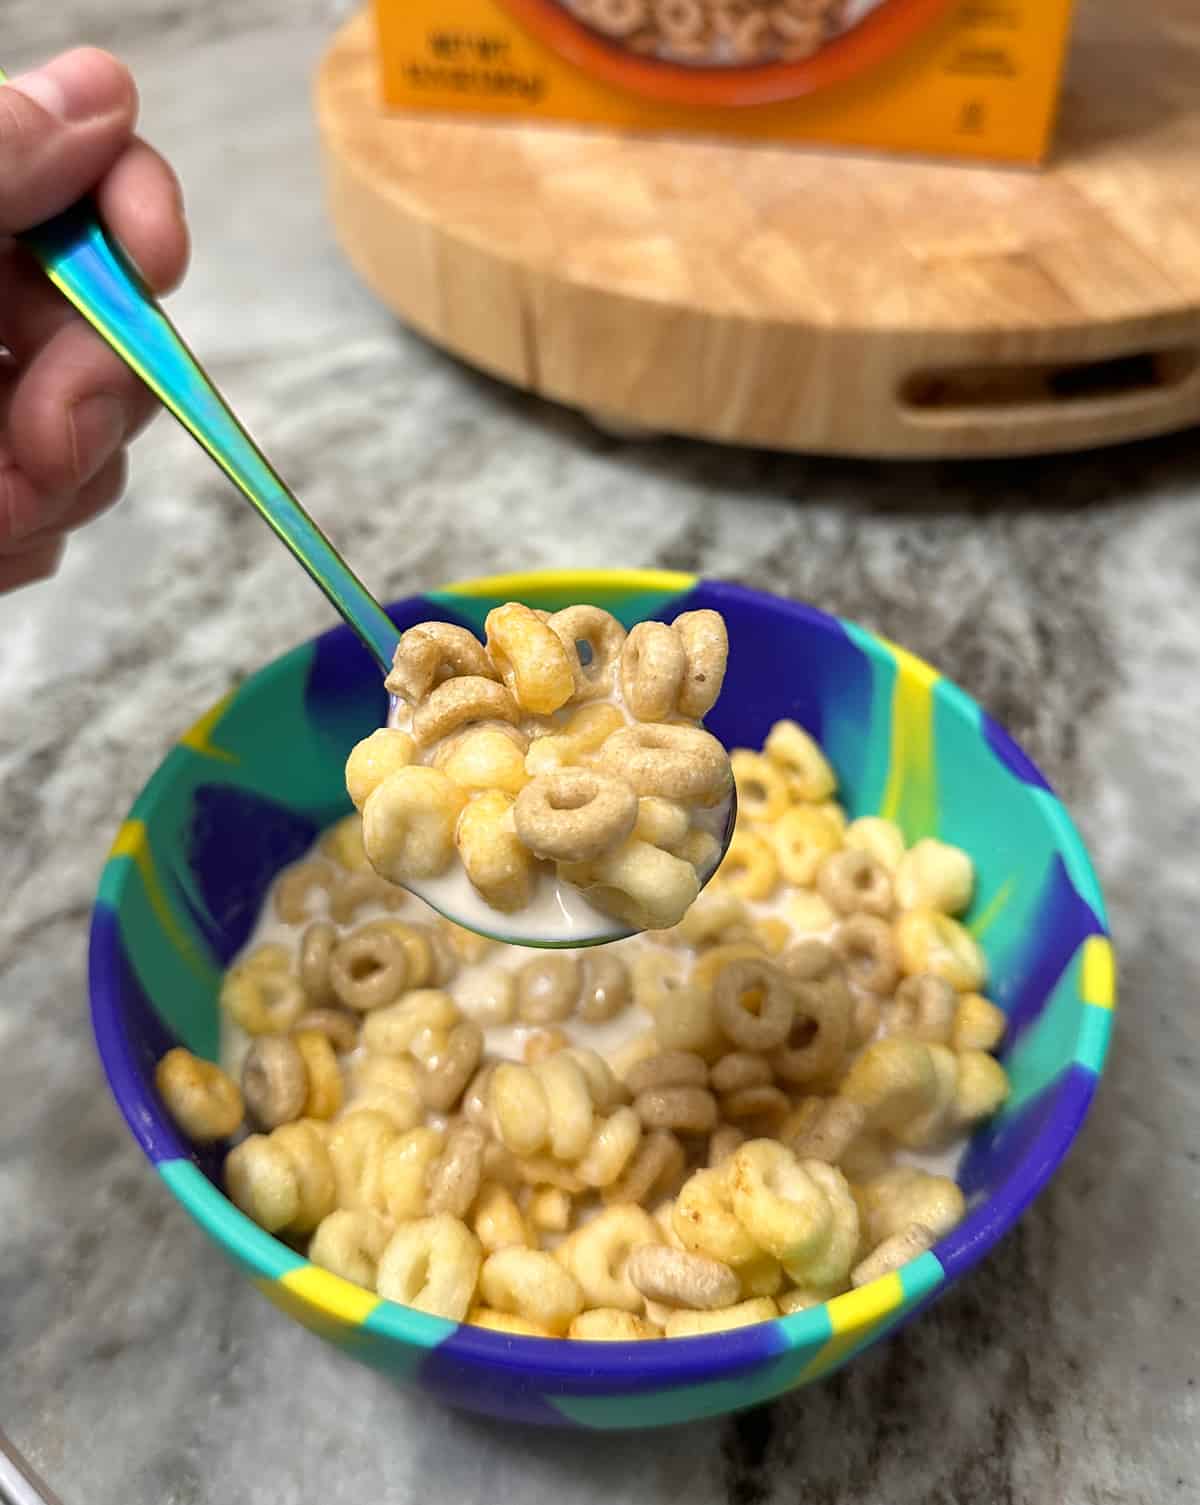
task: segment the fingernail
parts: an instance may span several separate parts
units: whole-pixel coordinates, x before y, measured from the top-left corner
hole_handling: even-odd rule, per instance
[[[80,485],[90,479],[117,450],[125,436],[128,419],[123,403],[112,394],[100,393],[81,400],[70,409],[69,418],[75,474]]]
[[[11,79],[8,86],[19,91],[53,116],[65,122],[80,122],[111,112],[114,108],[111,70],[96,67],[96,56],[85,51],[73,51],[56,58],[39,69],[30,71]]]

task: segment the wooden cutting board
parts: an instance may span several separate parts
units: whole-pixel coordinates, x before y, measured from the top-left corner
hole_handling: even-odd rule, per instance
[[[791,450],[883,457],[1006,455],[1079,448],[1171,431],[1200,420],[1200,4],[1195,0],[1083,0],[1055,157],[1044,173],[387,114],[379,103],[372,27],[364,14],[337,33],[320,67],[316,98],[333,225],[350,260],[374,292],[405,321],[466,361],[517,385],[622,425]]]

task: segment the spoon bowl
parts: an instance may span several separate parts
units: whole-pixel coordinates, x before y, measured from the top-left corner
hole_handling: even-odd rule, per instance
[[[82,203],[20,237],[52,282],[193,437],[288,548],[370,652],[383,674],[389,672],[400,633],[380,604],[365,587],[270,464],[88,203]],[[460,884],[406,884],[408,888],[458,925],[494,939],[525,947],[593,946],[625,938],[631,931],[570,893],[559,903],[507,919],[481,900],[464,877]],[[729,847],[737,806],[732,807],[726,824],[721,854]]]

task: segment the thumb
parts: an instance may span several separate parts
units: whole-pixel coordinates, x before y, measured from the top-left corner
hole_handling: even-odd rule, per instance
[[[130,142],[137,113],[137,94],[130,74],[117,60],[100,50],[85,48],[61,54],[40,69],[20,75],[0,89],[0,237],[31,228],[68,207],[96,185]]]

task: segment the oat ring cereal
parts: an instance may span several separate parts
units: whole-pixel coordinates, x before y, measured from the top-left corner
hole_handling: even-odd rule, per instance
[[[645,1244],[635,1249],[629,1259],[627,1269],[629,1279],[644,1297],[671,1307],[704,1310],[720,1309],[736,1304],[740,1298],[740,1286],[736,1275],[729,1265],[705,1256],[659,1244]]]
[[[489,611],[485,625],[487,654],[516,701],[528,711],[541,715],[553,713],[568,702],[574,693],[575,681],[566,651],[556,632],[531,609],[519,603],[511,603]]]
[[[479,642],[468,630],[452,624],[432,621],[412,627],[402,634],[395,654],[392,671],[384,682],[387,690],[414,704],[424,698],[443,681],[460,676],[473,676],[496,679],[496,672]]]
[[[632,36],[644,26],[649,16],[647,0],[586,0],[586,18],[599,30],[610,36],[621,38]]]
[[[716,804],[727,794],[731,778],[728,759],[719,742],[703,729],[679,725],[649,724],[624,728],[611,734],[600,751],[600,766],[619,775],[623,772],[638,794]]]
[[[620,668],[621,684],[626,706],[638,721],[662,721],[676,710],[684,681],[686,657],[682,640],[673,627],[661,622],[648,621],[637,624],[628,636],[621,653]]]
[[[344,1006],[362,1014],[397,1001],[409,983],[408,959],[401,941],[393,935],[377,931],[372,933],[353,933],[336,946],[330,960],[330,980],[337,998]]]
[[[412,722],[413,734],[418,746],[427,747],[470,723],[490,720],[516,724],[519,718],[518,706],[506,688],[493,680],[478,676],[464,676],[446,681],[435,689],[415,710]]]
[[[713,707],[725,678],[728,659],[728,634],[723,620],[717,612],[705,609],[681,614],[672,624],[682,643],[685,657],[684,680],[677,706],[680,714],[700,719]]]
[[[638,814],[637,794],[626,781],[587,769],[568,769],[536,778],[518,794],[513,814],[518,835],[536,856],[567,862],[587,862],[618,846],[632,831]]]
[[[750,62],[770,52],[771,18],[762,10],[749,12],[737,18],[727,33],[730,51],[733,59],[738,62]]]
[[[717,1020],[727,1036],[740,1051],[768,1051],[784,1043],[791,1029],[796,1009],[796,987],[775,967],[764,959],[747,959],[730,961],[719,972],[714,990]]]
[[[607,611],[594,606],[578,605],[563,609],[549,617],[547,624],[561,641],[571,664],[575,683],[574,702],[585,702],[610,693],[613,685],[613,675],[619,663],[627,634],[621,623]],[[587,648],[587,663],[583,661],[579,651],[580,643]]]
[[[228,972],[221,989],[221,1004],[249,1035],[261,1035],[290,1029],[304,1009],[305,995],[299,980],[287,972],[270,969],[253,969],[246,965]]]
[[[796,1016],[788,1035],[771,1056],[771,1063],[776,1073],[788,1083],[801,1084],[819,1080],[834,1070],[842,1061],[848,1045],[852,1019],[853,999],[840,975],[812,981],[796,983],[794,989]]]
[[[664,38],[669,43],[690,43],[700,40],[705,30],[706,20],[705,9],[699,0],[654,0],[654,16]]]

